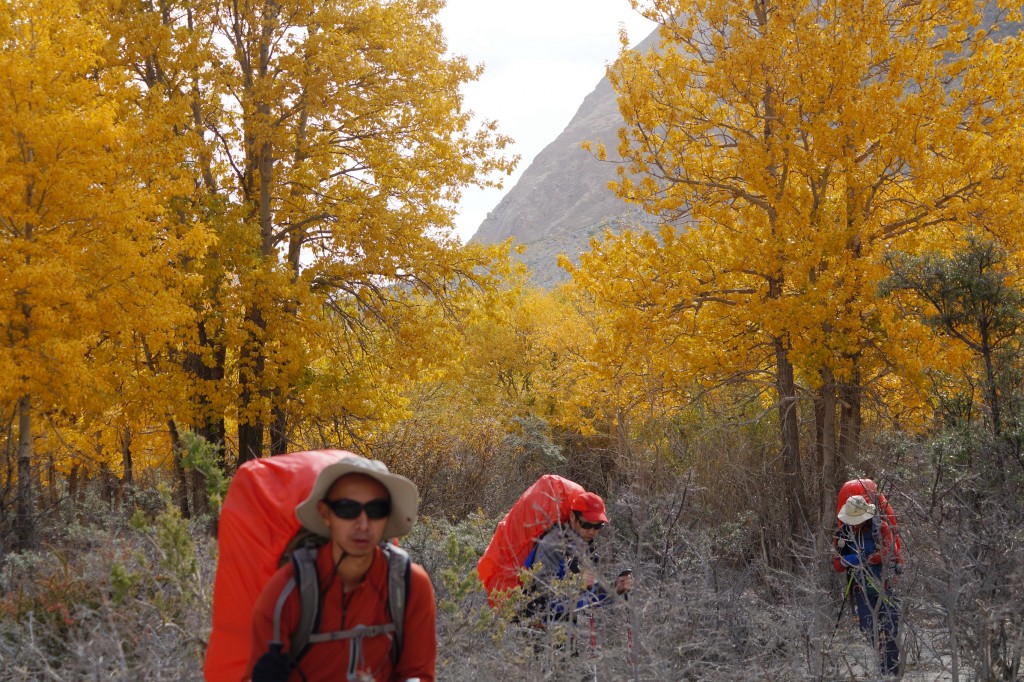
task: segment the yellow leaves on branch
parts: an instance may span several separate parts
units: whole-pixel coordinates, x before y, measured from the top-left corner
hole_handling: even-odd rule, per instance
[[[20,0],[4,4],[0,39],[6,47],[0,57],[0,148],[7,150],[0,162],[0,226],[3,240],[4,302],[0,317],[7,341],[0,350],[4,365],[17,380],[4,386],[5,402],[30,393],[39,408],[81,409],[96,397],[94,389],[108,373],[91,360],[143,329],[159,334],[179,321],[185,309],[172,296],[180,277],[167,266],[183,252],[202,250],[204,243],[182,235],[168,235],[162,222],[163,198],[154,188],[153,146],[160,142],[139,136],[144,122],[129,104],[137,95],[125,71],[104,61],[105,36],[90,12],[81,10],[73,3]]]
[[[309,345],[322,346],[331,335],[318,323],[317,307],[349,309],[355,322],[367,314],[380,321],[392,319],[386,308],[403,303],[392,299],[389,289],[407,289],[443,300],[463,286],[478,286],[484,279],[483,270],[466,266],[452,227],[452,204],[467,184],[491,184],[490,174],[510,171],[515,162],[496,155],[509,142],[488,123],[473,131],[469,113],[461,110],[460,84],[476,79],[481,71],[461,57],[448,57],[436,15],[442,3],[404,0],[393,2],[346,1],[321,5],[314,14],[300,2],[284,2],[260,20],[258,8],[216,9],[217,26],[241,26],[246,30],[224,33],[232,48],[217,55],[225,65],[211,87],[219,93],[203,116],[230,143],[220,153],[230,160],[216,184],[228,188],[228,201],[239,202],[224,250],[232,258],[224,267],[246,268],[252,275],[241,278],[243,304],[265,322],[265,328],[247,330],[256,358],[298,331],[286,317],[299,316]],[[271,398],[286,386],[296,387],[306,361],[298,354],[276,356],[273,364],[288,364],[291,378],[283,384],[273,384],[274,366],[264,364],[266,376],[250,376]],[[288,297],[294,304],[274,312],[277,287],[267,285],[278,268],[309,288],[308,294]],[[363,327],[355,323],[345,329],[354,348]]]
[[[452,227],[454,205],[465,185],[497,185],[517,160],[500,155],[510,142],[490,121],[473,128],[471,112],[462,111],[459,87],[482,73],[461,56],[448,56],[437,14],[441,0],[342,0],[314,6],[302,1],[231,4],[185,1],[153,6],[95,1],[13,0],[0,9],[0,231],[3,239],[0,320],[7,341],[0,349],[0,393],[7,404],[31,393],[34,405],[105,423],[107,443],[121,427],[179,422],[184,427],[266,419],[276,412],[299,421],[350,417],[367,432],[402,416],[401,390],[445,361],[441,339],[455,313],[465,314],[474,296],[497,296],[501,276],[512,271],[506,253],[461,247]]]
[[[627,127],[620,132],[618,194],[679,231],[647,244],[626,235],[604,239],[573,273],[574,288],[632,334],[658,330],[659,339],[690,339],[690,354],[673,346],[661,362],[719,376],[768,369],[774,361],[764,349],[779,341],[810,386],[825,367],[841,380],[858,375],[866,382],[911,359],[899,333],[884,326],[897,319],[875,288],[885,273],[880,260],[889,250],[917,250],[957,231],[983,215],[996,226],[1020,203],[1022,91],[1007,74],[1018,73],[1024,53],[1020,40],[1000,36],[974,3],[804,2],[727,0],[652,0],[645,13],[661,23],[660,48],[645,55],[625,49],[609,72]],[[606,344],[593,360],[616,367],[623,358]],[[699,356],[721,363],[716,370]]]

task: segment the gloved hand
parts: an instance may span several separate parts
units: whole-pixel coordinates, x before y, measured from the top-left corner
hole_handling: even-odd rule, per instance
[[[868,556],[868,563],[872,565],[878,565],[882,563],[882,558],[880,553],[876,552]]]
[[[625,569],[617,577],[615,581],[615,587],[616,593],[620,595],[629,593],[631,591],[633,584],[632,569]]]
[[[288,657],[283,653],[281,644],[272,644],[269,651],[262,655],[257,661],[252,672],[251,682],[286,682],[291,674],[291,667]]]
[[[855,567],[861,565],[860,557],[857,553],[851,553],[853,554],[845,555],[841,556],[841,561],[846,565],[851,567]]]

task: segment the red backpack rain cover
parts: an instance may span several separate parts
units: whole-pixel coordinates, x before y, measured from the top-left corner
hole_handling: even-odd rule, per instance
[[[837,499],[836,513],[838,513],[850,496],[861,495],[870,503],[876,505],[882,522],[881,534],[886,543],[892,542],[893,560],[898,567],[904,564],[901,541],[898,531],[896,517],[892,508],[882,493],[878,492],[876,483],[870,479],[854,479],[844,483],[839,492]],[[837,521],[837,525],[841,523]]]
[[[501,593],[520,585],[519,574],[536,539],[552,526],[568,520],[571,501],[577,495],[586,491],[583,487],[572,481],[556,475],[549,474],[542,476],[523,493],[498,525],[491,541],[477,564],[478,575],[488,593],[489,601],[493,607],[499,603]]]
[[[317,474],[325,465],[354,454],[340,449],[300,452],[247,461],[240,467],[231,482],[222,507],[218,529],[219,555],[214,584],[212,626],[204,667],[205,679],[209,682],[237,682],[241,679],[249,659],[252,642],[252,608],[264,585],[277,569],[283,552],[300,527],[294,508],[309,495]]]

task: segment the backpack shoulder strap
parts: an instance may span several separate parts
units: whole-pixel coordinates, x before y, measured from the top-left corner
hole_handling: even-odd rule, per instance
[[[411,568],[411,560],[407,551],[392,543],[384,543],[383,548],[388,564],[388,611],[395,629],[392,651],[392,658],[395,663],[400,656],[403,643],[405,609],[409,591]]]
[[[274,618],[275,639],[279,638],[279,626],[280,612],[284,599],[293,586],[299,588],[300,616],[289,647],[290,657],[293,663],[303,655],[310,641],[310,637],[319,618],[319,582],[316,567],[317,546],[307,545],[292,552],[293,577],[279,599]]]
[[[557,529],[561,528],[561,524],[556,524],[547,528],[533,539],[531,548],[523,562],[523,567],[527,569],[532,569],[536,561],[537,551],[542,540]]]
[[[292,636],[289,651],[290,662],[294,665],[301,657],[311,643],[344,639],[370,637],[394,632],[392,659],[397,662],[401,652],[405,610],[410,581],[411,559],[404,549],[387,543],[383,548],[388,564],[388,609],[392,625],[370,627],[360,626],[342,632],[313,634],[319,617],[319,583],[316,567],[317,546],[306,546],[295,550],[292,555],[293,577],[285,586],[276,603],[273,622],[273,643],[281,643],[281,611],[292,590],[299,589],[300,617]]]

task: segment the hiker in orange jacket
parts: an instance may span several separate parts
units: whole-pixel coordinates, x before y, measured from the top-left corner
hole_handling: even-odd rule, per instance
[[[437,651],[435,597],[430,578],[421,566],[412,562],[408,572],[403,634],[400,651],[393,648],[395,633],[389,617],[389,565],[380,541],[409,533],[417,514],[418,492],[412,481],[390,472],[382,462],[352,456],[325,467],[318,476],[309,497],[296,507],[296,515],[304,528],[329,540],[317,552],[316,569],[320,586],[319,625],[308,646],[292,664],[288,656],[291,637],[300,618],[301,602],[297,588],[285,593],[295,572],[291,562],[277,571],[259,596],[254,610],[252,651],[245,678],[257,682],[282,680],[372,682],[434,682]],[[275,609],[281,610],[275,627]]]

